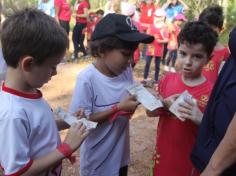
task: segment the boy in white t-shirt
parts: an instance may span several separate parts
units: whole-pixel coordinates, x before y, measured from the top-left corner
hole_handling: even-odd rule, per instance
[[[140,42],[149,43],[153,41],[154,37],[139,32],[133,23],[131,18],[123,15],[113,14],[108,14],[97,24],[92,35],[90,46],[92,55],[96,58],[96,61],[90,65],[78,75],[76,84],[69,111],[72,113],[76,112],[80,108],[84,108],[88,119],[99,123],[96,129],[90,132],[90,134],[85,140],[81,147],[80,154],[80,176],[126,176],[130,159],[129,132],[129,119],[131,115],[135,110],[139,103],[137,101],[135,96],[130,96],[126,90],[133,82],[131,63],[133,54]]]
[[[45,100],[42,98],[42,94],[38,89],[50,80],[52,76],[56,75],[56,67],[60,62],[64,56],[68,43],[68,39],[65,33],[53,18],[48,16],[39,10],[31,9],[25,9],[14,14],[6,19],[2,26],[1,35],[1,40],[4,58],[7,65],[7,72],[5,81],[2,86],[0,92],[0,166],[4,171],[4,175],[10,175],[33,176],[37,175],[52,176],[59,176],[61,172],[61,161],[65,158],[74,159],[70,156],[80,145],[87,134],[85,127],[80,124],[74,124],[70,129],[65,139],[64,143],[61,143],[58,131],[58,129],[67,128],[67,125],[61,121],[55,122],[52,110]]]

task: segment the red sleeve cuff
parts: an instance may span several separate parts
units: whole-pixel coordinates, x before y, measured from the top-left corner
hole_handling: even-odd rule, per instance
[[[18,171],[15,173],[6,175],[5,173],[4,176],[19,176],[26,172],[31,166],[33,164],[33,160],[30,160],[27,164]]]

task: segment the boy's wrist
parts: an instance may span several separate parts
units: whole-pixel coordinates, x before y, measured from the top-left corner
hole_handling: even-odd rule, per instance
[[[122,110],[122,107],[120,103],[117,104],[112,106],[113,107],[117,108],[116,109],[116,113],[117,112]]]
[[[60,144],[57,148],[58,151],[63,155],[64,155],[64,157],[70,160],[71,164],[74,164],[76,161],[76,157],[71,155],[73,154],[73,150],[70,146],[70,145],[64,142],[65,143]]]
[[[112,113],[112,114],[109,118],[110,123],[111,122],[113,121],[118,117],[116,115],[120,110],[118,106],[118,104],[116,104],[111,107]]]
[[[61,143],[57,148],[57,150],[61,153],[66,157],[72,156],[70,155],[73,153],[73,149],[71,148],[69,144],[65,143]]]

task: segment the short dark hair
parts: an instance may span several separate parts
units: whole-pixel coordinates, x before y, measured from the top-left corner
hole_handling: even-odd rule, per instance
[[[222,29],[224,21],[223,11],[222,7],[216,4],[212,4],[214,5],[211,5],[204,9],[199,16],[199,21],[201,21],[211,26],[218,27],[220,29]]]
[[[104,15],[104,11],[101,9],[100,9],[95,12],[98,16],[99,15],[103,16]]]
[[[129,42],[121,40],[118,38],[113,36],[109,36],[101,39],[93,40],[95,41],[90,41],[90,48],[92,56],[96,57],[100,57],[100,53],[106,53],[107,51],[111,51],[115,49],[125,49],[129,50],[134,51],[137,49],[139,43],[137,42]]]
[[[63,29],[59,25],[55,20],[55,19],[47,15],[41,11],[36,9],[30,8],[25,9],[17,12],[12,15],[5,20],[2,26],[1,37],[2,48],[3,52],[4,58],[8,66],[16,68],[21,58],[25,56],[31,56],[34,58],[34,62],[38,65],[42,64],[46,59],[61,56],[65,52],[67,47],[69,43],[67,35]]]
[[[210,56],[218,40],[218,38],[216,32],[212,31],[214,30],[206,24],[202,22],[197,21],[193,22],[187,22],[181,31],[178,36],[178,45],[182,44],[185,42],[189,43],[190,44],[202,44],[204,48],[207,53],[208,57]]]

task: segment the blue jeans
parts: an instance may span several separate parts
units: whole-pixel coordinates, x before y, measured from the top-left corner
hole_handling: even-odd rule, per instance
[[[168,54],[168,56],[166,60],[166,65],[169,66],[170,66],[170,62],[172,62],[171,65],[173,68],[175,66],[177,55],[177,50],[170,50]]]
[[[86,55],[87,54],[84,46],[84,34],[82,34],[83,29],[86,27],[86,23],[76,23],[75,28],[74,26],[72,37],[74,48],[74,56],[77,57],[78,57],[78,53],[79,51],[83,52],[83,55]]]
[[[159,74],[160,68],[161,57],[157,56],[146,56],[146,62],[144,72],[144,79],[147,79],[149,74],[149,71],[152,59],[154,57],[155,60],[155,81],[158,81]]]

